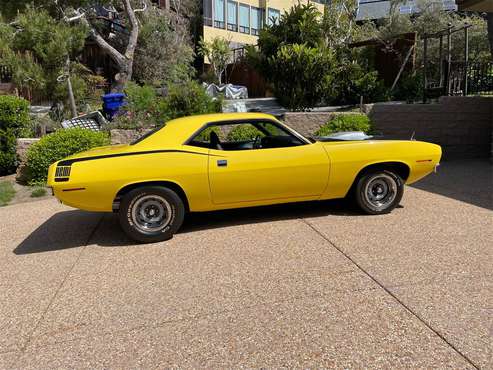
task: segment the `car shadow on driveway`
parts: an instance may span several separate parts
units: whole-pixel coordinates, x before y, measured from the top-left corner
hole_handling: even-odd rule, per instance
[[[104,215],[101,213],[87,212],[76,210],[71,210],[57,213],[53,215],[36,229],[13,250],[13,253],[20,255],[34,253],[53,251],[79,247],[86,245],[98,224]]]
[[[302,218],[321,217],[330,215],[349,216],[362,216],[363,214],[355,208],[351,202],[343,199],[335,200],[292,203],[267,206],[244,208],[219,211],[189,214],[186,218],[184,224],[179,233],[185,233],[200,230],[225,227],[238,225],[259,223]]]
[[[436,174],[431,174],[425,178],[416,183],[411,185],[412,187],[451,198],[493,211],[493,194],[492,190],[493,184],[493,163],[488,159],[471,159],[467,160],[463,160],[443,161]]]
[[[110,213],[94,213],[75,210],[56,213],[37,228],[12,251],[16,254],[20,255],[53,251],[82,247],[88,244],[113,247],[133,245],[137,243],[127,237],[120,228],[117,215]],[[349,201],[343,200],[332,200],[328,201],[304,202],[287,204],[198,213],[192,213],[186,216],[184,224],[178,233],[188,233],[208,229],[220,228],[237,225],[260,223],[311,217],[323,217],[328,215],[357,216],[362,216]]]

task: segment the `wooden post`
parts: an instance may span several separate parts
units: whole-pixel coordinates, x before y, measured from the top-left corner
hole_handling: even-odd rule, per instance
[[[390,92],[393,92],[399,80],[404,69],[407,64],[412,52],[413,52],[414,48],[414,45],[412,45],[409,50],[406,56],[404,61],[401,66],[395,79],[391,87]]]
[[[464,80],[463,95],[467,97],[468,91],[468,74],[469,54],[469,35],[468,30],[469,26],[470,25],[466,24],[464,29],[465,39],[464,61]]]
[[[439,66],[440,84],[439,84],[442,89],[444,84],[443,67],[443,36],[444,35],[440,34],[439,43]]]
[[[423,64],[424,62],[423,69],[423,103],[427,103],[427,62],[428,64],[427,56],[427,52],[428,40],[427,35],[425,35],[423,41],[424,42],[423,49]]]
[[[447,89],[446,91],[448,96],[450,96],[452,92],[451,87],[451,80],[450,82],[451,74],[452,52],[452,24],[450,23],[448,24],[447,35]]]

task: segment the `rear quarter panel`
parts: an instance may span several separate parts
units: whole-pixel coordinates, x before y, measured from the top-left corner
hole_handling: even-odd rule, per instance
[[[417,181],[431,172],[439,162],[441,155],[441,150],[440,146],[430,143],[415,141],[389,141],[371,140],[369,141],[339,142],[330,142],[324,143],[324,147],[331,160],[331,170],[329,178],[329,183],[326,191],[322,197],[323,199],[336,198],[341,198],[346,196],[358,174],[366,167],[373,164],[388,162],[397,162],[402,163],[408,166],[410,170],[410,174],[406,181],[407,185]]]
[[[76,162],[72,164],[70,181],[59,183],[53,181],[53,165],[50,169],[50,185],[54,190],[55,196],[65,204],[81,209],[91,211],[112,211],[112,205],[116,195],[123,187],[137,183],[153,181],[169,181],[177,184],[185,191],[191,209],[198,208],[206,208],[211,204],[210,199],[207,172],[208,161],[207,150],[202,154],[199,149],[198,153],[176,152],[170,152],[132,155],[97,159]],[[70,190],[72,189],[85,189],[83,190]]]

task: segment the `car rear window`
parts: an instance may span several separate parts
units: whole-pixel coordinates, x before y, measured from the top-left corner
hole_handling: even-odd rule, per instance
[[[158,127],[157,127],[146,133],[137,139],[130,143],[130,145],[134,145],[140,142],[149,137],[158,131],[166,126],[166,124],[163,125]]]

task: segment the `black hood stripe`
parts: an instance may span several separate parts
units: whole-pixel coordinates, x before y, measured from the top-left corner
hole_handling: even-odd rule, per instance
[[[88,161],[109,158],[129,156],[150,154],[163,153],[185,153],[201,155],[210,155],[205,153],[183,150],[153,150],[151,151],[130,152],[126,153],[119,153],[104,155],[95,156],[78,158],[63,160],[58,163],[58,166],[69,166],[77,162]],[[214,157],[215,155],[210,154]]]

